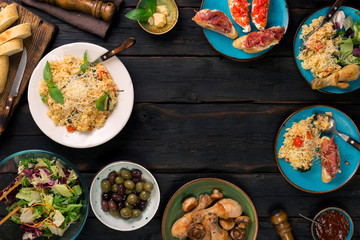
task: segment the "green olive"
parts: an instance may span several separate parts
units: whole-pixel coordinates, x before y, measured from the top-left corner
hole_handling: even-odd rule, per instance
[[[145,182],[144,187],[145,190],[149,192],[151,192],[151,191],[153,188],[153,184],[150,182]]]
[[[125,179],[120,176],[117,176],[115,179],[115,183],[119,185],[119,184],[124,183],[125,180],[123,180]]]
[[[120,214],[118,210],[113,210],[115,211],[112,210],[108,212],[114,217],[119,218],[120,216]]]
[[[134,182],[130,180],[126,180],[124,183],[125,188],[131,190],[135,188],[135,183]]]
[[[144,182],[140,182],[136,183],[135,189],[137,193],[138,192],[139,193],[144,190]]]
[[[129,218],[131,217],[132,213],[131,209],[130,209],[126,207],[124,209],[123,207],[120,211],[121,216],[124,218]]]
[[[131,204],[129,204],[126,200],[125,203],[125,208],[133,209],[135,207]]]
[[[112,192],[117,193],[118,191],[118,185],[117,184],[113,184],[111,188]]]
[[[111,187],[111,184],[109,180],[106,179],[101,182],[101,186],[102,192],[106,193],[110,191]]]
[[[150,195],[150,193],[146,191],[142,191],[139,196],[141,200],[145,201],[149,199]]]
[[[128,189],[125,189],[125,195],[128,195],[135,192],[132,188],[132,190]]]
[[[131,179],[132,178],[131,171],[127,169],[124,168],[120,170],[121,177],[122,177],[127,180]]]
[[[135,204],[137,200],[137,196],[133,193],[128,195],[126,200],[129,204],[134,205]]]
[[[133,218],[137,218],[141,215],[141,211],[138,209],[133,209],[132,212],[132,216]]]

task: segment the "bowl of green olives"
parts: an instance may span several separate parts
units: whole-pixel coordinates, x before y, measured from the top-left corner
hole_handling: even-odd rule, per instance
[[[90,190],[90,205],[96,217],[105,225],[113,229],[121,231],[130,231],[138,229],[147,224],[154,216],[159,206],[160,200],[160,190],[155,178],[147,169],[140,165],[135,163],[124,161],[118,161],[105,166],[94,178]]]

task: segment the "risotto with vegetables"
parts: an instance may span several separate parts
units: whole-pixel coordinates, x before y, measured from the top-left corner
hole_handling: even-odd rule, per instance
[[[327,129],[330,125],[329,121],[327,117],[319,117],[316,119],[314,119],[315,114],[309,117],[298,122],[294,122],[291,128],[287,128],[284,136],[284,140],[283,144],[280,149],[278,155],[279,158],[283,158],[285,161],[290,162],[290,165],[296,170],[304,172],[310,170],[312,166],[313,160],[314,160],[320,157],[319,151],[321,140],[320,134],[319,130]],[[331,116],[332,112],[325,114]]]
[[[81,59],[77,59],[72,56],[66,56],[60,61],[49,61],[51,74],[51,81],[42,79],[39,90],[42,99],[49,107],[48,115],[56,125],[66,126],[66,129],[70,132],[77,131],[90,131],[94,128],[101,128],[115,107],[117,102],[117,88],[110,75],[102,64],[92,65],[87,63],[87,58]],[[63,103],[54,100],[54,94],[51,92],[54,87],[61,91],[57,94],[63,96]]]
[[[340,54],[339,45],[339,41],[342,40],[341,36],[336,37],[337,30],[333,26],[334,24],[330,21],[326,23],[310,37],[306,44],[306,49],[300,52],[297,58],[302,61],[301,64],[303,69],[310,70],[315,78],[323,78],[331,74],[335,70],[341,69],[341,66],[337,62],[337,58]],[[300,37],[301,40],[309,33],[317,27],[322,22],[323,18],[322,16],[317,19],[314,19],[311,24],[302,26],[302,31]]]

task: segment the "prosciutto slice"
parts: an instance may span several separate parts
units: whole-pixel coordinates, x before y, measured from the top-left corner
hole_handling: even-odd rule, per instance
[[[285,31],[284,27],[278,27],[274,28],[264,29],[258,32],[253,32],[249,34],[248,35],[244,44],[246,48],[260,47],[264,47],[268,45],[275,40],[279,41],[284,33]]]
[[[321,145],[321,164],[324,169],[325,167],[325,169],[331,178],[334,178],[336,173],[341,171],[339,170],[340,164],[340,157],[339,153],[338,148],[334,141],[334,135],[331,140],[329,139],[323,139]]]
[[[199,22],[205,22],[210,24],[214,27],[218,29],[220,31],[224,33],[230,33],[231,31],[232,26],[233,26],[230,20],[223,12],[216,10],[214,10],[210,11],[198,11],[194,18],[194,21]]]

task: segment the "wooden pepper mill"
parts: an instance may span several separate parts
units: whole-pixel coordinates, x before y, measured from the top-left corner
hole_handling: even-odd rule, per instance
[[[283,210],[275,210],[275,211],[271,213],[270,219],[271,221],[274,225],[277,232],[280,236],[282,240],[294,240],[294,237],[291,230],[292,230],[291,227],[290,223],[288,222],[288,218],[287,213]]]
[[[90,14],[95,17],[107,21],[111,21],[113,18],[116,12],[116,7],[114,3],[112,2],[105,2],[98,0],[38,0],[38,1],[47,3],[58,6],[65,9],[78,11]]]

